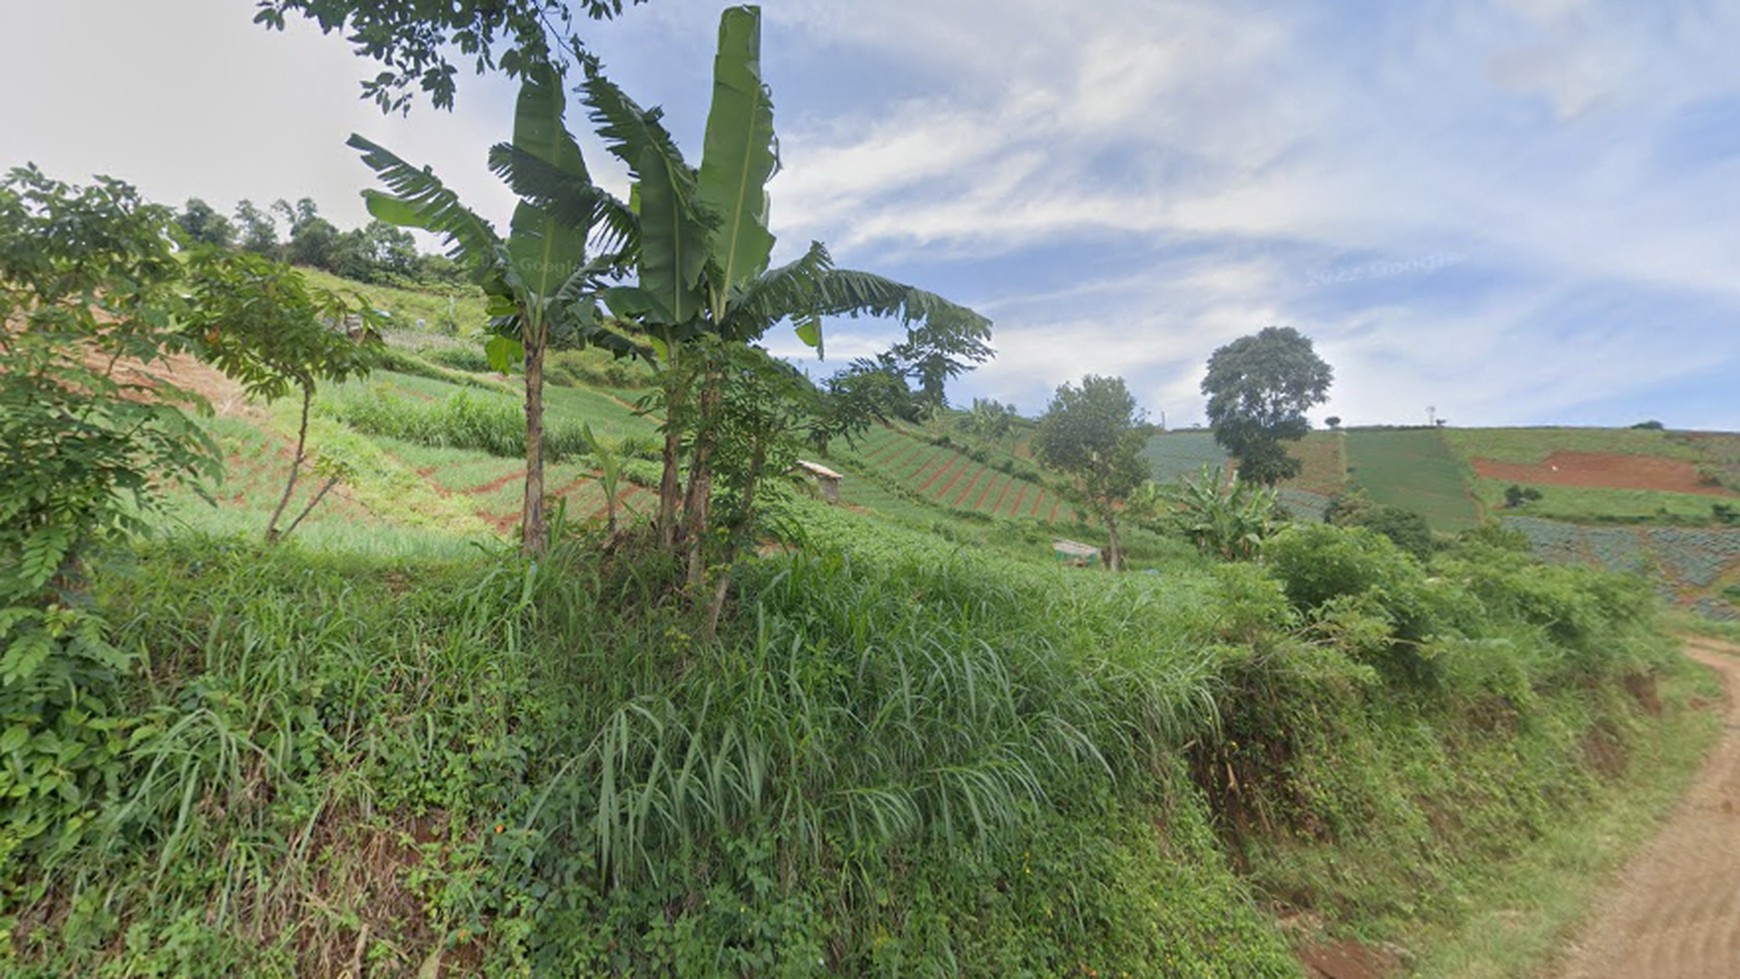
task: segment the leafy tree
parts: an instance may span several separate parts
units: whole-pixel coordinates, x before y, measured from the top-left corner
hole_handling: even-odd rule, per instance
[[[378,219],[397,226],[421,228],[443,236],[451,245],[450,257],[465,267],[490,297],[494,334],[486,349],[495,368],[505,371],[512,360],[524,359],[527,470],[522,515],[522,551],[541,554],[547,547],[543,453],[543,365],[553,339],[576,343],[594,342],[619,350],[630,349],[601,328],[593,296],[602,277],[612,275],[620,259],[612,252],[588,261],[588,243],[595,229],[604,229],[604,242],[620,247],[625,233],[610,230],[633,228],[628,208],[594,185],[577,143],[564,127],[565,102],[559,78],[548,68],[525,72],[517,102],[512,143],[495,145],[490,152],[490,167],[520,196],[506,240],[469,208],[428,169],[414,167],[382,147],[356,134],[348,141],[394,193],[364,192],[370,212]]]
[[[11,170],[0,182],[0,418],[0,754],[8,759],[0,771],[0,870],[45,842],[64,847],[76,841],[101,791],[116,777],[126,732],[117,705],[119,679],[133,658],[106,640],[104,624],[82,597],[80,559],[90,550],[140,530],[170,483],[199,484],[219,471],[217,449],[177,404],[202,405],[198,397],[158,377],[154,366],[184,345],[170,324],[183,306],[176,286],[181,267],[171,250],[172,211],[144,202],[131,186],[105,177],[84,188],[64,184],[31,167]]]
[[[1330,416],[1325,419],[1325,423],[1333,430],[1337,430],[1341,427],[1342,419],[1338,416]]]
[[[452,108],[456,90],[454,54],[471,59],[477,74],[499,68],[513,78],[558,64],[551,47],[579,50],[582,44],[572,28],[575,8],[594,20],[621,14],[623,0],[444,0],[257,0],[255,22],[283,31],[287,15],[300,14],[317,23],[324,33],[341,32],[354,46],[357,54],[380,62],[384,70],[362,84],[363,97],[374,100],[384,111],[408,111],[414,84],[427,94],[436,108]]]
[[[755,7],[728,8],[721,17],[713,94],[699,168],[689,166],[661,121],[662,111],[643,109],[606,78],[596,60],[586,58],[583,97],[606,145],[629,169],[638,203],[638,230],[632,241],[634,284],[608,288],[602,296],[617,319],[630,326],[657,369],[666,425],[657,526],[662,547],[686,553],[690,589],[702,584],[716,456],[725,433],[720,411],[733,359],[707,353],[708,344],[751,345],[782,321],[793,322],[800,338],[820,352],[825,316],[897,316],[907,328],[906,338],[867,368],[917,380],[922,402],[940,404],[945,380],[988,356],[989,321],[940,297],[882,277],[837,268],[819,242],[787,266],[768,267],[774,239],[767,226],[767,181],[778,167],[771,98],[760,74],[760,14]]]
[[[272,206],[274,212],[283,215],[289,228],[285,259],[292,264],[317,268],[330,271],[335,267],[335,257],[339,243],[340,233],[336,226],[319,215],[317,203],[312,199],[305,197],[298,200],[294,206],[283,200],[276,201]]]
[[[340,233],[334,245],[329,272],[363,283],[401,280],[415,277],[419,267],[420,257],[410,233],[376,219],[363,228]]]
[[[1171,488],[1159,490],[1158,495],[1164,506],[1166,527],[1191,541],[1203,553],[1228,561],[1254,559],[1280,522],[1277,492],[1234,475],[1230,477],[1219,467],[1204,465],[1196,476],[1180,478]]]
[[[272,402],[296,390],[302,393],[297,441],[286,484],[265,530],[269,542],[289,536],[340,479],[341,471],[330,472],[327,482],[284,529],[279,526],[307,458],[307,434],[312,401],[319,381],[339,382],[371,371],[381,352],[377,313],[359,298],[348,299],[324,290],[309,288],[296,270],[249,253],[228,254],[209,250],[195,255],[188,272],[194,305],[183,326],[204,359],[243,385],[248,394]]]
[[[1106,564],[1111,571],[1122,570],[1124,561],[1117,525],[1117,508],[1149,475],[1139,455],[1147,440],[1140,425],[1143,417],[1121,378],[1085,375],[1079,387],[1061,384],[1040,421],[1033,442],[1036,459],[1045,466],[1071,475],[1082,498],[1107,528]]]
[[[1005,405],[994,399],[981,399],[975,398],[969,411],[962,422],[964,428],[974,436],[995,441],[1009,436],[1013,432],[1018,413],[1013,405]]]
[[[175,220],[185,242],[191,245],[207,245],[222,248],[229,248],[235,243],[236,228],[229,220],[200,198],[190,198]]]
[[[1301,440],[1310,428],[1303,412],[1326,400],[1334,371],[1314,353],[1312,342],[1292,327],[1269,327],[1219,348],[1211,356],[1201,389],[1209,397],[1207,413],[1217,441],[1238,459],[1241,475],[1270,487],[1301,472],[1301,462],[1287,454],[1282,442]]]
[[[236,223],[239,227],[241,249],[277,258],[282,255],[275,221],[269,213],[260,209],[249,200],[243,199],[238,203],[235,213]]]

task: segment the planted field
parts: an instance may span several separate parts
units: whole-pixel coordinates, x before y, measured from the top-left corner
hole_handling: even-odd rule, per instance
[[[1578,521],[1711,520],[1712,506],[1736,495],[1740,441],[1728,435],[1629,429],[1532,428],[1451,430],[1444,433],[1447,442],[1475,474],[1474,493],[1489,512],[1503,507],[1505,490],[1512,485],[1531,487],[1542,493],[1542,499],[1528,503],[1527,514],[1544,518]]]
[[[1153,470],[1156,481],[1166,483],[1198,473],[1203,466],[1225,467],[1230,458],[1214,439],[1210,431],[1165,432],[1150,439],[1142,454]]]
[[[1556,452],[1644,456],[1697,461],[1697,450],[1685,444],[1680,437],[1664,431],[1641,429],[1545,428],[1508,428],[1504,429],[1443,429],[1440,434],[1458,457],[1471,463],[1476,459],[1531,465],[1543,463]]]
[[[1712,506],[1725,503],[1724,499],[1704,494],[1673,493],[1645,490],[1535,485],[1542,495],[1541,499],[1528,502],[1519,510],[1505,511],[1505,492],[1510,483],[1484,479],[1475,481],[1474,491],[1487,513],[1519,515],[1580,522],[1614,522],[1645,523],[1654,521],[1707,522],[1712,521]]]
[[[1074,514],[1061,498],[1024,474],[1027,467],[1010,458],[988,455],[991,465],[951,446],[938,446],[904,429],[883,426],[867,434],[853,446],[835,445],[834,454],[840,461],[854,463],[871,473],[867,478],[848,476],[842,487],[843,500],[851,504],[895,513],[926,504],[947,509],[1005,517],[1054,521]],[[888,491],[876,492],[856,484],[879,481],[916,495],[917,499],[905,499],[892,510]]]
[[[1286,444],[1286,452],[1301,462],[1303,468],[1299,476],[1281,484],[1282,488],[1296,490],[1326,498],[1334,496],[1344,491],[1347,478],[1343,436],[1336,432],[1312,432],[1300,441]]]
[[[1407,508],[1424,514],[1434,529],[1444,531],[1467,529],[1479,522],[1476,505],[1466,486],[1464,466],[1451,451],[1438,429],[1408,429],[1404,430],[1353,430],[1345,434],[1349,481],[1363,489],[1377,502]]]
[[[1627,571],[1654,575],[1674,597],[1684,604],[1704,604],[1721,597],[1722,585],[1740,576],[1740,528],[1690,528],[1649,526],[1627,527],[1594,527],[1534,517],[1506,517],[1504,526],[1524,533],[1537,555],[1548,561],[1594,566],[1614,571]]]

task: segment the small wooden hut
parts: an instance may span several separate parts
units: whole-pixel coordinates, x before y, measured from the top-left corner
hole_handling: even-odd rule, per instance
[[[815,479],[822,495],[828,502],[839,503],[840,484],[843,479],[843,475],[817,463],[799,459],[796,463],[796,467],[804,471]]]

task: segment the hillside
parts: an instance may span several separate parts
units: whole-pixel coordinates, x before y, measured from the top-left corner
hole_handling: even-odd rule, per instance
[[[1312,433],[1294,450],[1307,467],[1299,478],[1282,485],[1282,498],[1296,515],[1320,517],[1329,499],[1339,492],[1360,488],[1377,501],[1421,512],[1438,532],[1458,532],[1490,519],[1525,535],[1542,559],[1644,573],[1676,604],[1714,618],[1732,619],[1740,609],[1740,435],[1648,429],[1528,428],[1355,429]],[[1157,435],[1147,450],[1158,478],[1172,477],[1203,461],[1226,462],[1207,431]],[[1507,506],[1506,493],[1513,485],[1539,496]]]
[[[878,428],[816,457],[846,475],[837,507],[795,477],[768,489],[770,511],[715,637],[645,529],[657,476],[658,423],[639,370],[586,353],[555,356],[547,398],[548,488],[561,507],[555,550],[537,562],[511,552],[524,468],[517,377],[489,373],[467,342],[409,329],[394,334],[387,370],[322,389],[314,403],[313,455],[334,486],[286,546],[258,543],[295,435],[293,406],[253,403],[223,376],[184,358],[173,373],[210,399],[228,476],[209,502],[184,490],[153,540],[103,553],[84,598],[139,664],[104,694],[128,720],[100,755],[104,782],[69,819],[18,822],[0,861],[5,900],[0,958],[15,975],[1125,975],[1290,976],[1342,960],[1453,963],[1496,930],[1479,910],[1506,905],[1504,970],[1542,961],[1574,921],[1580,895],[1658,816],[1712,737],[1710,681],[1676,655],[1640,582],[1574,567],[1543,567],[1497,540],[1467,540],[1420,563],[1377,536],[1302,523],[1272,539],[1262,563],[1220,563],[1176,536],[1130,527],[1131,575],[1081,571],[1054,561],[1054,538],[1097,539],[1056,477],[1035,467],[1020,428],[1004,439],[969,438],[955,416]],[[1350,477],[1397,499],[1450,482],[1442,433],[1314,435],[1291,500],[1325,500]],[[1224,461],[1203,434],[1158,437],[1149,455],[1185,472]],[[611,497],[584,425],[627,460]],[[1544,864],[1559,847],[1585,854],[1574,870]]]

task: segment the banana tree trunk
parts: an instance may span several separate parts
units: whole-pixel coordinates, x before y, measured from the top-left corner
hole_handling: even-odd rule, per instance
[[[529,557],[543,554],[547,550],[548,536],[544,504],[545,490],[543,459],[544,424],[543,403],[543,373],[545,350],[544,336],[533,334],[525,348],[526,471],[522,520],[522,553]]]
[[[661,547],[668,553],[674,553],[678,542],[676,516],[682,492],[680,477],[680,457],[686,383],[674,366],[667,368],[665,399],[665,425],[657,525]]]

